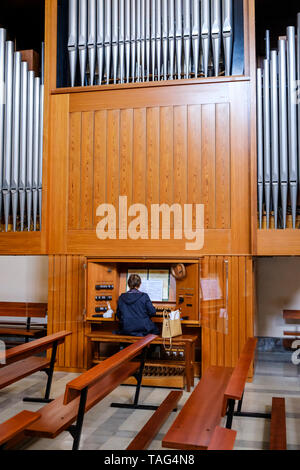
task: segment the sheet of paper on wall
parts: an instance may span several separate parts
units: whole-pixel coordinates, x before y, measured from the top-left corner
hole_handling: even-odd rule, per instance
[[[142,281],[147,280],[148,276],[148,270],[146,269],[128,269],[127,276],[127,291],[129,290],[128,281],[130,275],[133,274],[138,274],[140,277]]]
[[[163,281],[161,280],[143,280],[142,284],[139,290],[148,294],[152,302],[161,302],[163,299]]]
[[[210,279],[212,278],[208,279],[201,279],[200,281],[203,298],[204,301],[215,300],[223,299],[222,298],[222,293],[219,281],[219,279],[217,278]]]
[[[164,301],[168,301],[169,299],[169,291],[170,277],[170,273],[168,269],[164,270],[160,270],[157,269],[153,270],[149,270],[149,274],[148,279],[151,280],[162,280],[163,284],[163,291],[162,300]]]

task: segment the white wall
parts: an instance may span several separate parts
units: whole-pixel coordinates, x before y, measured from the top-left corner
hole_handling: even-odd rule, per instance
[[[300,310],[300,258],[293,257],[283,258],[259,258],[256,262],[257,273],[256,292],[257,300],[256,327],[255,335],[259,336],[278,337],[283,337],[283,331],[288,330],[293,331],[300,330],[300,326],[287,325],[283,319],[282,312],[285,309],[293,309]]]
[[[48,256],[0,256],[0,301],[41,302],[48,302]]]

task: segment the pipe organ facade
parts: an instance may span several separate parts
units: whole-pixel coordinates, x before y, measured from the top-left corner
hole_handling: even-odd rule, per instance
[[[299,220],[299,107],[294,99],[294,83],[299,77],[299,25],[285,25],[286,36],[281,35],[275,47],[272,32],[266,35],[266,52],[256,60],[256,41],[260,33],[254,0],[45,0],[42,4],[46,26],[36,43],[46,42],[41,75],[29,68],[18,45],[19,35],[13,43],[0,29],[0,82],[4,83],[3,92],[4,105],[0,107],[0,179],[1,213],[0,254],[5,255],[49,255],[49,332],[72,328],[73,336],[66,339],[66,347],[59,357],[59,367],[68,370],[82,370],[88,365],[87,268],[95,261],[111,276],[113,264],[118,275],[114,282],[116,296],[123,290],[127,273],[138,265],[149,273],[151,268],[171,270],[176,264],[193,265],[191,277],[193,285],[181,285],[172,292],[172,303],[184,302],[192,318],[185,319],[184,328],[197,336],[198,372],[212,365],[234,365],[248,336],[253,335],[255,307],[255,256],[300,255]],[[203,223],[199,225],[193,216],[191,231],[204,230],[203,245],[192,252],[187,250],[185,240],[174,237],[167,240],[158,228],[159,239],[151,239],[151,221],[132,239],[124,237],[123,224],[131,225],[132,217],[127,211],[125,222],[119,220],[119,201],[126,195],[129,207],[143,207],[150,213],[152,205],[175,207],[183,213],[187,205],[203,205]],[[112,237],[97,237],[97,229],[104,204],[114,207],[116,227]],[[202,286],[221,278],[221,298],[205,298]],[[193,302],[189,303],[189,289],[193,289]],[[174,236],[173,214],[169,229]],[[93,290],[97,282],[108,280],[94,278]],[[226,303],[222,302],[224,294],[227,285]]]
[[[40,78],[34,71],[30,69],[26,60],[22,60],[22,53],[15,50],[15,45],[13,41],[7,39],[7,32],[3,27],[0,31],[0,67],[1,95],[0,118],[0,220],[2,230],[6,232],[11,231],[40,231],[42,208],[43,149],[43,126],[44,81],[43,72]]]
[[[69,0],[68,33],[68,49],[71,87],[78,83],[82,86],[91,85],[119,84],[215,76],[230,76],[232,71],[232,62],[234,35],[233,0],[84,0]]]

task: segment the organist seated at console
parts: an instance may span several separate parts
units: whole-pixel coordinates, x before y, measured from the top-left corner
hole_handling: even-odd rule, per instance
[[[120,322],[120,329],[119,334],[135,336],[145,336],[149,334],[154,334],[158,335],[159,331],[155,324],[152,322],[151,317],[155,316],[156,310],[147,294],[139,291],[139,288],[142,282],[140,276],[136,274],[131,274],[128,280],[129,291],[123,294],[119,297],[117,309],[117,317]]]

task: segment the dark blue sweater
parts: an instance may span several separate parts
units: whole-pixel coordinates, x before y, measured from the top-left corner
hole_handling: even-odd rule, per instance
[[[151,321],[151,317],[155,315],[156,311],[148,295],[135,289],[133,289],[128,292],[121,294],[118,301],[117,316],[120,321],[120,325],[121,333],[134,336],[145,336],[149,334],[159,334],[159,331],[155,324]]]

